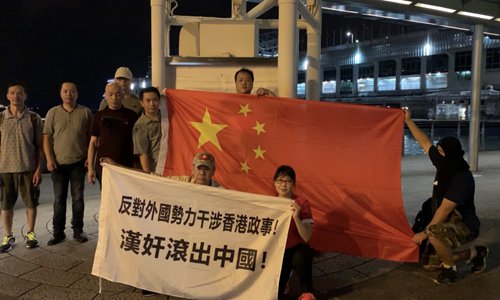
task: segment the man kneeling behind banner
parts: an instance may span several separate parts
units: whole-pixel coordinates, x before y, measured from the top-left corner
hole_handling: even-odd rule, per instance
[[[261,299],[276,299],[280,271],[290,218],[289,201],[277,198],[214,188],[175,181],[105,164],[103,171],[103,185],[99,221],[99,235],[92,273],[96,276],[164,294],[187,298],[202,299],[255,299],[256,294]]]

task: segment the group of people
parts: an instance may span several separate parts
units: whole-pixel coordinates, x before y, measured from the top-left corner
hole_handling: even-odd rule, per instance
[[[0,247],[0,252],[9,252],[17,242],[13,232],[13,208],[20,192],[26,208],[26,229],[23,235],[28,249],[40,246],[35,233],[35,226],[40,193],[39,186],[42,179],[43,159],[45,158],[47,170],[51,172],[54,193],[53,236],[47,243],[49,247],[65,240],[67,195],[70,191],[72,200],[72,213],[71,223],[74,240],[80,243],[87,242],[88,238],[84,231],[84,190],[86,174],[92,182],[100,176],[100,164],[94,164],[95,156],[111,155],[125,164],[129,164],[133,161],[132,132],[135,123],[142,111],[141,101],[130,91],[130,83],[133,78],[130,70],[123,66],[116,70],[114,81],[105,86],[105,96],[100,105],[101,110],[94,115],[89,108],[77,103],[78,93],[76,84],[72,82],[62,82],[60,89],[61,104],[49,109],[43,122],[39,115],[32,111],[26,106],[27,89],[20,81],[7,85],[7,98],[9,104],[4,111],[0,113],[0,178],[2,206],[3,238]],[[156,94],[159,103],[159,92],[155,88]],[[130,108],[123,108],[125,102]]]
[[[140,170],[149,173],[155,172],[159,153],[161,136],[160,93],[156,87],[148,87],[141,90],[137,98],[130,89],[133,74],[127,67],[121,67],[116,70],[114,81],[105,86],[104,98],[95,114],[88,108],[77,103],[78,95],[77,85],[71,82],[63,82],[60,90],[61,104],[50,109],[43,124],[39,115],[28,109],[25,103],[27,96],[26,87],[21,83],[12,83],[7,88],[7,98],[10,103],[0,115],[0,174],[2,193],[2,218],[4,235],[0,248],[0,252],[9,252],[16,242],[13,233],[13,208],[20,191],[26,208],[27,225],[24,236],[28,249],[39,245],[35,232],[36,217],[42,177],[42,161],[45,156],[47,169],[51,172],[54,194],[53,237],[47,242],[50,247],[65,240],[66,212],[67,195],[70,189],[72,200],[72,217],[71,222],[74,240],[81,243],[89,241],[83,229],[85,176],[90,183],[102,182],[102,161]],[[459,140],[452,137],[443,138],[436,147],[411,119],[410,111],[405,111],[405,121],[412,134],[437,168],[433,191],[431,216],[423,229],[415,233],[414,242],[419,245],[428,241],[440,259],[439,264],[443,271],[435,278],[437,283],[452,283],[460,280],[455,262],[462,259],[471,261],[473,273],[481,273],[486,267],[487,246],[476,246],[454,254],[453,249],[478,237],[480,222],[475,212],[474,199],[474,180],[467,164],[463,158],[464,153]],[[285,294],[291,271],[300,278],[300,290],[305,293],[313,292],[312,275],[313,251],[307,244],[312,234],[313,219],[309,203],[305,198],[296,196],[293,192],[297,183],[294,169],[286,164],[277,168],[273,182],[276,196],[292,200],[290,206],[292,217],[279,282],[279,296]],[[213,178],[216,169],[214,156],[207,152],[200,152],[194,155],[191,175],[171,177],[177,180],[216,187],[221,187]],[[234,78],[237,93],[250,94],[253,88],[254,76],[251,70],[243,68],[236,72]],[[256,94],[260,96],[276,96],[269,89],[259,88]]]

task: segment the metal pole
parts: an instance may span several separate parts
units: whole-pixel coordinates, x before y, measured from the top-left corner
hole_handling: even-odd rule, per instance
[[[165,22],[166,18],[165,11],[166,7],[165,0],[151,0],[151,51],[152,85],[158,88],[162,91],[166,86],[165,50],[165,40],[166,24]]]
[[[278,48],[278,88],[279,96],[285,97],[296,98],[297,78],[296,41],[297,19],[297,0],[278,0],[279,10]]]
[[[469,164],[472,172],[478,172],[478,142],[480,122],[480,113],[481,91],[481,70],[483,51],[483,24],[478,24],[474,27],[472,59],[472,80],[471,107],[469,134]]]
[[[317,6],[312,6],[312,12],[314,19],[315,26],[307,25],[307,54],[308,66],[306,72],[306,99],[311,100],[319,100],[321,95],[321,66],[320,62],[321,48],[321,31],[322,5],[321,1],[318,1]]]

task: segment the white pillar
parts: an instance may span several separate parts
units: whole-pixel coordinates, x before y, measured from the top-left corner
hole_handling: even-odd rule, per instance
[[[313,8],[316,12],[314,19],[315,26],[307,25],[307,55],[308,65],[306,73],[306,99],[311,100],[319,100],[321,95],[321,67],[320,63],[321,49],[321,32],[322,14],[321,1],[318,1],[317,5],[318,7]]]
[[[278,46],[278,90],[279,96],[285,97],[296,98],[297,78],[296,42],[297,18],[297,0],[278,0],[279,12]]]
[[[152,86],[158,87],[162,91],[166,86],[165,52],[166,28],[166,14],[165,16],[166,5],[164,0],[151,0],[151,57],[152,79]]]
[[[474,28],[472,59],[472,85],[471,102],[470,106],[471,108],[469,128],[469,161],[470,169],[473,173],[478,171],[478,158],[480,119],[481,85],[481,70],[483,51],[483,24],[477,24]]]

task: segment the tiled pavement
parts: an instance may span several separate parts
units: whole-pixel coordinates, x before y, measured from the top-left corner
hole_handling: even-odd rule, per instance
[[[487,299],[500,299],[500,291],[497,287],[500,280],[499,248],[500,232],[498,226],[500,222],[500,152],[481,152],[479,160],[480,170],[476,175],[476,204],[482,223],[482,232],[477,242],[489,245],[491,251],[486,272],[479,275],[466,274],[465,267],[461,269],[465,276],[464,280],[452,286],[437,286],[431,280],[432,273],[425,272],[415,264],[403,264],[360,257],[355,257],[332,253],[324,253],[315,257],[314,268],[314,283],[317,290],[319,299]],[[86,204],[85,231],[90,239],[87,243],[79,244],[71,239],[71,229],[66,229],[67,241],[51,247],[45,245],[51,236],[52,200],[52,189],[50,175],[45,174],[42,186],[41,206],[39,206],[36,232],[41,246],[35,249],[26,249],[23,238],[25,220],[25,215],[21,199],[16,207],[14,219],[14,233],[17,239],[17,246],[8,253],[0,254],[0,299],[143,299],[140,291],[132,287],[102,280],[102,293],[99,293],[99,280],[90,274],[97,238],[97,218],[100,200],[98,186],[86,186]],[[408,217],[412,219],[418,210],[421,202],[429,196],[434,174],[433,167],[425,156],[403,157],[402,164],[402,174],[403,198]],[[153,299],[177,299],[157,294]]]

